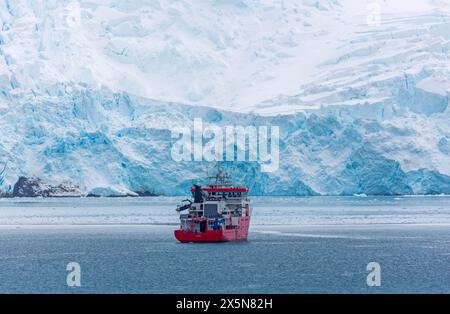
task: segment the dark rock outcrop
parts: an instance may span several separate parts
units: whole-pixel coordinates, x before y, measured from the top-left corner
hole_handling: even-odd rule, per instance
[[[83,195],[81,194],[79,186],[73,184],[69,182],[65,182],[58,185],[51,185],[46,183],[39,178],[33,177],[29,178],[25,177],[20,177],[14,186],[12,196],[15,197],[50,197],[79,196]]]

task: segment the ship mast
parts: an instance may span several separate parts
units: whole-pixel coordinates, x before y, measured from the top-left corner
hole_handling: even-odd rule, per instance
[[[231,186],[231,179],[227,172],[223,172],[223,171],[221,167],[221,161],[217,161],[217,171],[215,176],[209,176],[209,184],[207,185],[214,186]]]
[[[218,183],[222,177],[221,162],[222,161],[218,161],[217,163],[217,167],[216,182]]]

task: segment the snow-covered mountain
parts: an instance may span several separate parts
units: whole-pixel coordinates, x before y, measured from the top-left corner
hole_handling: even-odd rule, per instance
[[[450,89],[450,0],[369,0],[230,1],[108,0],[74,1],[0,0],[0,161],[8,162],[2,190],[11,192],[18,179],[37,195],[164,193],[178,194],[203,175],[202,162],[177,163],[170,158],[170,127],[191,124],[196,116],[216,125],[277,125],[281,126],[280,169],[273,173],[262,173],[256,163],[229,163],[229,167],[234,174],[251,185],[254,194],[397,194],[450,193],[450,112],[448,108]],[[31,194],[26,188],[16,186],[15,193]]]
[[[0,64],[2,89],[14,88],[16,93],[29,90],[45,92],[57,82],[83,83],[95,88],[105,86],[114,91],[122,91],[148,98],[187,104],[212,106],[221,109],[272,114],[295,111],[302,107],[366,103],[387,103],[400,97],[396,89],[408,80],[430,79],[420,84],[421,90],[446,94],[449,85],[447,81],[450,10],[449,1],[405,0],[309,0],[287,1],[173,1],[107,0],[75,1],[1,0],[0,5],[1,37],[3,59]],[[379,26],[369,20],[380,12]]]

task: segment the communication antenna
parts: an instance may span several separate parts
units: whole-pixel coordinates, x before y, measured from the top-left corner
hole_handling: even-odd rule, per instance
[[[220,177],[222,173],[221,165],[221,161],[218,161],[217,164],[217,176]]]

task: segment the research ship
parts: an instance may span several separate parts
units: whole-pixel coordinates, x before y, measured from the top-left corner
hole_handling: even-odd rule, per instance
[[[208,182],[205,187],[194,185],[191,189],[193,200],[189,199],[183,200],[181,204],[177,206],[176,211],[181,212],[187,211],[187,213],[180,214],[180,228],[173,232],[177,240],[183,243],[192,242],[221,242],[247,240],[250,221],[251,211],[250,202],[248,195],[249,189],[246,187],[233,185],[230,176],[222,171],[219,161],[217,168],[217,174],[208,178]]]

